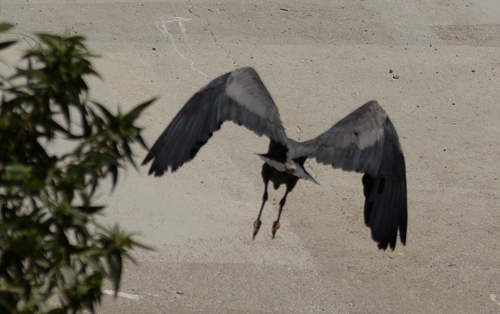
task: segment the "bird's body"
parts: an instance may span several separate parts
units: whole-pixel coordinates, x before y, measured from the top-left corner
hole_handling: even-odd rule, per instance
[[[286,185],[286,193],[280,202],[279,215],[272,228],[273,238],[279,226],[279,219],[288,194],[295,186],[300,178],[316,182],[306,171],[303,163],[309,158],[315,158],[318,162],[348,171],[352,171],[364,173],[363,180],[365,203],[365,222],[372,232],[372,237],[381,249],[395,248],[398,232],[402,243],[406,243],[407,217],[407,200],[405,162],[396,131],[385,111],[374,100],[360,107],[317,137],[304,142],[297,142],[287,137],[279,117],[278,109],[257,73],[254,69],[248,67],[235,70],[218,77],[190,98],[152,147],[143,164],[153,160],[149,173],[159,177],[167,170],[175,171],[184,163],[192,159],[224,121],[230,120],[251,130],[260,136],[264,135],[270,138],[269,152],[258,156],[265,162],[261,172],[265,187],[263,199],[258,218],[254,223],[254,238],[261,226],[260,217],[267,198],[268,183],[272,182],[275,189],[282,185]]]

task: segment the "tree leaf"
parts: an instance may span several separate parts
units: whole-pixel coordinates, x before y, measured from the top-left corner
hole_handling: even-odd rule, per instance
[[[0,26],[0,32],[5,32],[9,30],[14,27],[12,24],[5,23],[1,23]]]
[[[157,100],[157,98],[155,97],[137,106],[130,111],[125,115],[124,120],[127,124],[131,124],[132,123],[137,119],[144,109],[145,109],[150,106],[153,102]]]
[[[6,49],[7,48],[12,45],[16,43],[18,41],[7,41],[5,42],[1,42],[0,45],[0,50]]]
[[[121,278],[122,270],[122,257],[120,253],[119,255],[119,252],[114,251],[109,253],[108,253],[106,257],[109,269],[109,275],[111,279],[115,293],[115,298],[117,295],[118,290],[119,292],[119,287]]]

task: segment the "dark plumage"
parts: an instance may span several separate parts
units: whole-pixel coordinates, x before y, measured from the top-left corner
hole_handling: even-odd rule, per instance
[[[175,171],[186,162],[194,158],[199,150],[225,121],[230,120],[239,125],[243,125],[260,136],[264,135],[271,139],[268,153],[259,155],[265,162],[262,169],[262,176],[265,186],[262,204],[258,217],[254,224],[254,238],[261,226],[260,216],[267,200],[267,188],[270,180],[276,189],[282,184],[286,184],[286,192],[280,203],[278,218],[273,224],[273,238],[279,226],[279,219],[288,194],[295,186],[299,178],[306,179],[316,182],[307,172],[303,166],[306,159],[315,158],[318,162],[347,171],[352,171],[364,173],[362,180],[365,199],[364,216],[366,225],[370,228],[373,240],[377,242],[380,249],[395,248],[399,229],[400,241],[405,245],[407,226],[407,200],[405,162],[396,131],[385,111],[374,101],[366,103],[338,122],[325,132],[317,137],[304,142],[297,142],[287,137],[279,117],[278,109],[254,68],[246,67],[225,74],[211,81],[208,85],[192,96],[155,143],[144,160],[143,165],[153,160],[149,173],[159,177],[169,170]]]

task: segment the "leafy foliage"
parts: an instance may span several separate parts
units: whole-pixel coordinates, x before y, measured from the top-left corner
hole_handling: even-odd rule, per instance
[[[113,188],[117,181],[119,170],[129,163],[135,167],[131,146],[135,142],[147,148],[141,136],[141,129],[135,125],[137,118],[154,100],[141,104],[125,114],[113,114],[103,105],[87,101],[88,89],[84,76],[97,75],[88,59],[94,57],[86,50],[83,37],[63,37],[40,34],[38,48],[28,51],[23,57],[25,66],[16,68],[13,77],[0,78],[1,99],[0,117],[0,313],[23,313],[42,312],[57,313],[76,312],[86,309],[94,312],[94,306],[101,301],[101,288],[105,280],[110,280],[115,290],[119,290],[123,257],[130,258],[129,251],[135,247],[143,247],[116,226],[110,230],[99,225],[93,217],[105,208],[94,204],[94,193],[103,180],[110,178]],[[70,148],[64,153],[53,153],[49,144],[65,140]],[[9,30],[10,25],[0,24],[0,33]],[[15,42],[2,42],[1,51]]]

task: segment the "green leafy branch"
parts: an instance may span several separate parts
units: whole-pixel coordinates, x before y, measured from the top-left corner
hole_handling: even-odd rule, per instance
[[[0,78],[0,86],[2,94],[0,109],[0,213],[0,313],[23,313],[43,312],[58,313],[75,312],[85,309],[93,312],[102,295],[101,290],[104,280],[110,280],[115,290],[119,290],[123,258],[131,258],[129,252],[132,248],[144,246],[134,241],[130,234],[126,234],[117,226],[109,230],[96,223],[93,216],[103,211],[104,207],[95,205],[93,197],[100,183],[110,177],[113,188],[117,183],[119,170],[128,163],[135,166],[131,144],[136,143],[147,149],[136,122],[140,115],[154,100],[144,102],[126,113],[113,114],[103,104],[88,102],[88,87],[84,78],[88,76],[98,76],[88,59],[94,57],[85,47],[83,36],[65,37],[41,34],[37,38],[42,43],[22,56],[25,66],[15,68],[15,74],[8,78]],[[50,153],[49,144],[67,140],[72,148],[62,154]],[[14,45],[14,41],[0,42],[0,51]],[[10,25],[0,24],[0,34],[11,29]]]

